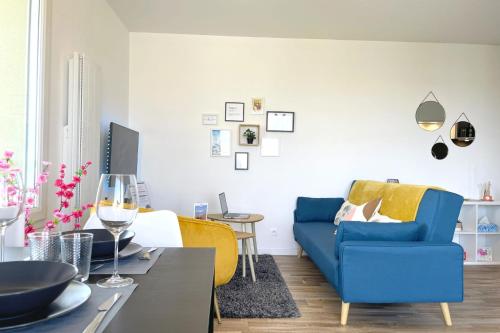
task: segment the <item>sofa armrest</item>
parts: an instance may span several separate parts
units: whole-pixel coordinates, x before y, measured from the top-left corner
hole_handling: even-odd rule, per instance
[[[339,280],[341,298],[345,302],[380,303],[423,302],[463,302],[463,250],[460,245],[453,243],[409,242],[347,241],[342,243],[340,247]]]
[[[336,214],[344,202],[344,198],[319,198],[301,197],[297,197],[296,208],[294,212],[294,223],[311,222],[333,222]]]
[[[395,223],[358,222],[348,221],[350,222],[340,222],[336,235],[335,254],[338,259],[341,243],[347,241],[418,241],[420,236],[421,226],[415,222]]]

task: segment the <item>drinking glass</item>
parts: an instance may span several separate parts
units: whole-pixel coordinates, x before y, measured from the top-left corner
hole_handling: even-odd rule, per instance
[[[44,231],[42,232],[34,232],[28,234],[28,240],[30,252],[30,259],[34,261],[57,261],[57,262],[61,260],[61,232],[52,232]]]
[[[118,273],[118,246],[120,234],[128,228],[134,220],[138,212],[138,198],[137,183],[135,175],[115,174],[103,174],[101,177],[95,204],[97,217],[100,219],[103,225],[114,237],[115,242],[114,253],[114,269],[113,274],[110,278],[101,280],[97,282],[98,286],[106,288],[117,288],[127,286],[133,283],[133,278],[121,278]]]
[[[74,279],[84,283],[87,279],[88,280],[90,269],[93,238],[93,233],[71,233],[69,234],[65,234],[61,236],[61,247],[62,261],[73,265],[78,269],[78,273]]]
[[[4,262],[5,248],[5,234],[7,227],[16,221],[19,217],[23,210],[24,204],[24,187],[22,178],[22,174],[20,170],[5,170],[0,172],[0,262]]]

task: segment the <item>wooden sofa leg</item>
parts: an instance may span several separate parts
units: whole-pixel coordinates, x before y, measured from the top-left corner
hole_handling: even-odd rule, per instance
[[[448,303],[440,303],[441,308],[445,324],[447,325],[445,326],[452,326],[452,322],[450,313]]]
[[[348,318],[349,310],[350,303],[345,303],[342,301],[341,311],[341,315],[340,324],[343,326],[345,326],[347,323]]]
[[[221,324],[221,318],[219,306],[216,294],[216,292],[214,289],[214,303],[216,315],[217,320],[218,324]]]
[[[297,252],[297,256],[298,258],[302,258],[303,252],[303,248],[299,245],[298,244]]]

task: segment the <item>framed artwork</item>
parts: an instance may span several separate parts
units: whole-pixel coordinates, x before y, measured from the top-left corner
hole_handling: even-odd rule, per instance
[[[202,124],[205,125],[217,125],[218,115],[216,114],[212,114],[204,113],[206,114],[202,114]]]
[[[203,220],[207,220],[208,204],[209,203],[194,203],[194,218],[197,219]]]
[[[245,125],[243,124],[239,126],[239,145],[258,146],[259,144],[260,130],[260,126],[258,125]]]
[[[255,115],[263,115],[264,113],[264,99],[262,98],[252,98],[252,114]]]
[[[266,115],[266,132],[294,132],[294,112],[269,111],[268,111]]]
[[[212,129],[211,132],[211,142],[210,140],[211,148],[210,146],[211,152],[211,157],[227,157],[231,155],[231,131],[227,129]]]
[[[247,152],[235,152],[235,170],[248,170],[249,168],[249,153]]]
[[[261,156],[266,157],[276,157],[280,156],[279,138],[268,138],[264,137],[262,138],[261,151]]]
[[[225,105],[225,121],[238,122],[243,122],[244,120],[244,108],[245,104],[241,102],[226,102]]]

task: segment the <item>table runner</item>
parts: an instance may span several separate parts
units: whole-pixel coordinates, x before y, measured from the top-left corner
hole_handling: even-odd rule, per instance
[[[120,259],[118,268],[119,274],[127,275],[142,274],[146,274],[156,262],[163,252],[165,248],[159,248],[155,251],[151,253],[150,252],[151,258],[150,260],[140,260],[139,258],[143,253],[139,253],[128,258]],[[114,261],[102,263],[105,265],[100,268],[92,271],[93,267],[102,264],[100,263],[92,264],[90,274],[92,275],[113,274]]]

